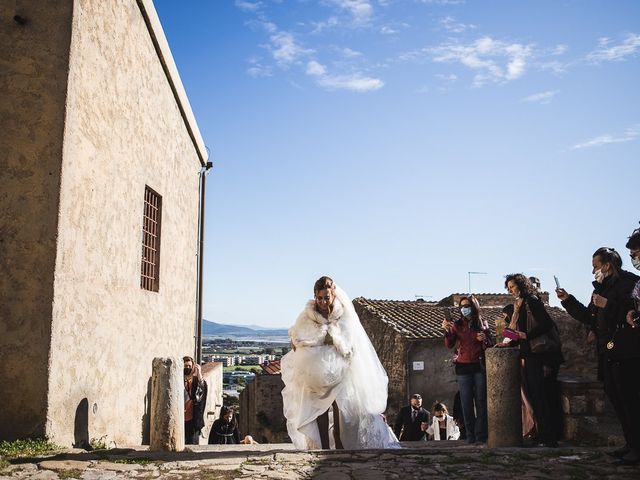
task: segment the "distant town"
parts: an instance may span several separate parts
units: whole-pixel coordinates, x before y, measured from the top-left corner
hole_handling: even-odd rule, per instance
[[[263,370],[262,366],[279,359],[290,350],[290,343],[279,341],[241,340],[230,338],[203,337],[203,362],[218,362],[224,365],[223,378],[223,396],[226,405],[236,405],[240,392],[244,389],[245,385],[253,380],[256,374],[261,374]]]

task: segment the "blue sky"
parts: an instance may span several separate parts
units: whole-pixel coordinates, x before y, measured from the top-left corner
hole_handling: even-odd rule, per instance
[[[327,273],[353,297],[413,300],[417,294],[436,301],[454,292],[468,291],[468,271],[487,272],[472,277],[473,292],[504,292],[503,279],[506,273],[521,272],[540,277],[545,289],[552,290],[554,273],[566,289],[585,302],[591,293],[591,254],[600,246],[611,246],[622,252],[626,269],[632,269],[624,243],[639,221],[638,182],[640,144],[640,1],[388,0],[237,0],[193,1],[155,0],[156,7],[214,166],[207,183],[204,314],[207,319],[224,323],[289,326],[310,296],[315,278]]]

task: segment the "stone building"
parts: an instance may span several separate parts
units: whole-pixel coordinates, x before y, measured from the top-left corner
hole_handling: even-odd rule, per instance
[[[400,408],[409,403],[410,394],[421,393],[426,409],[436,400],[444,401],[451,409],[457,389],[453,364],[453,351],[445,347],[441,325],[446,314],[455,319],[459,315],[456,310],[461,294],[454,294],[438,302],[378,300],[365,299],[361,297],[354,299],[353,303],[363,325],[368,334],[389,377],[389,395],[386,415],[392,422]],[[560,373],[568,372],[595,379],[595,353],[586,344],[586,331],[562,309],[546,306],[559,328],[566,360]],[[501,318],[501,308],[514,300],[509,295],[497,294],[477,294],[483,319],[487,321],[494,333],[497,319]],[[542,296],[543,300],[549,299],[547,294]]]
[[[0,118],[1,182],[0,197],[0,386],[0,440],[47,435],[61,445],[81,444],[87,437],[121,445],[141,443],[147,430],[152,359],[159,356],[180,356],[194,353],[198,231],[199,174],[207,159],[205,147],[151,0],[61,0],[49,2],[22,0],[0,3]]]

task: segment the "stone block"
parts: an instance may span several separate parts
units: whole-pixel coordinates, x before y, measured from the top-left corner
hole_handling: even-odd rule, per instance
[[[154,358],[153,362],[152,379],[150,430],[150,451],[183,451],[185,446],[184,427],[183,363],[172,356],[164,358]]]
[[[518,446],[522,445],[522,435],[521,412],[522,406],[520,388],[520,371],[519,350],[515,348],[491,348],[486,351],[487,389],[488,431],[488,440],[487,445],[492,448]]]

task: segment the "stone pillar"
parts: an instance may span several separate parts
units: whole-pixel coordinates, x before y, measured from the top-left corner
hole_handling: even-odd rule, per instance
[[[184,419],[183,370],[183,363],[172,356],[167,358],[154,358],[153,363],[150,420],[150,451],[183,451],[185,446]]]
[[[488,428],[488,447],[492,448],[499,447],[513,447],[522,445],[522,411],[519,348],[491,348],[486,350],[487,392]]]

